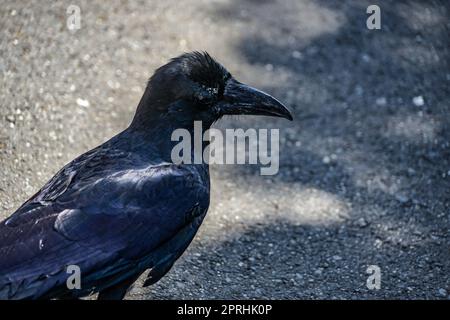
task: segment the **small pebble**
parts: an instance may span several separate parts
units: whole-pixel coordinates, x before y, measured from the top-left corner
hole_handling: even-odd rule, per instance
[[[302,57],[302,56],[301,52],[297,51],[293,51],[292,53],[292,57],[296,59],[301,59]]]
[[[368,222],[363,218],[359,218],[356,222],[355,224],[359,227],[361,227],[362,228],[367,226],[368,224]]]
[[[387,102],[387,99],[384,97],[380,97],[376,99],[376,104],[379,106],[386,106]]]
[[[78,98],[76,101],[77,104],[82,107],[89,107],[90,105],[89,101],[85,99]]]
[[[274,68],[272,64],[266,64],[265,67],[266,70],[270,72],[273,71]]]
[[[443,288],[440,288],[438,291],[439,295],[445,297],[447,296],[447,290]]]
[[[15,117],[12,115],[7,115],[6,118],[7,121],[11,123],[14,123],[15,121]]]
[[[395,197],[396,200],[401,203],[404,204],[408,203],[409,199],[407,196],[400,194],[396,194]]]
[[[425,104],[424,99],[422,96],[417,96],[413,98],[413,104],[418,107],[420,107],[424,105]]]
[[[362,54],[361,59],[362,57],[362,60],[366,63],[370,62],[371,59],[369,55],[367,54]]]

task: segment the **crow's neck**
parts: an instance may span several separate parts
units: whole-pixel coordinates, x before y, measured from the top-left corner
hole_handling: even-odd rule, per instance
[[[191,113],[190,106],[181,106],[170,108],[164,107],[163,112],[158,105],[144,107],[140,105],[132,122],[126,131],[135,143],[132,143],[129,147],[141,153],[148,153],[151,158],[157,156],[163,161],[168,162],[172,162],[172,149],[182,141],[186,141],[186,137],[190,140],[191,152],[191,160],[194,161],[194,152],[197,151],[198,158],[198,149],[200,144],[202,155],[204,149],[209,143],[203,140],[204,132],[209,129],[213,122],[213,119],[200,121],[196,116]]]

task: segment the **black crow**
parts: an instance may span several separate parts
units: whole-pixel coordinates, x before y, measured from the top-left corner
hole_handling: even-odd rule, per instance
[[[77,298],[99,292],[98,299],[122,299],[131,285],[144,271],[149,270],[145,285],[152,285],[166,273],[189,245],[206,214],[209,204],[209,170],[207,164],[174,164],[171,160],[171,151],[175,142],[170,139],[174,129],[183,128],[193,132],[193,121],[201,121],[204,131],[223,115],[267,115],[293,119],[288,110],[273,97],[239,82],[221,65],[206,53],[193,52],[181,55],[158,69],[150,79],[130,126],[110,140],[80,156],[65,166],[41,189],[0,225],[0,299],[66,299]],[[81,272],[81,288],[68,289],[67,280],[71,273],[66,269],[74,264]]]

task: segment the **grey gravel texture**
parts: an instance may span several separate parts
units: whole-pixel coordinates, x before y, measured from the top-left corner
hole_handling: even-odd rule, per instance
[[[219,128],[242,127],[280,128],[280,172],[272,177],[260,176],[258,166],[212,166],[212,202],[207,218],[190,247],[165,278],[151,288],[134,287],[127,299],[146,299],[270,298],[277,299],[450,299],[450,86],[449,1],[376,1],[381,9],[381,30],[367,30],[366,25],[368,1],[295,0],[139,1],[2,1],[0,6],[0,218],[6,217],[35,192],[63,165],[78,155],[99,144],[126,127],[142,94],[147,79],[156,67],[184,51],[206,50],[220,61],[239,79],[271,93],[293,109],[295,121],[243,117],[226,119],[218,124]],[[74,32],[66,28],[66,9],[71,3],[81,7],[81,29]],[[381,290],[369,290],[366,286],[368,265],[381,267]]]

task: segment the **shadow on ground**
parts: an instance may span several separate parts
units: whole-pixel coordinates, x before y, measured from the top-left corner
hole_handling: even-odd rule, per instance
[[[434,293],[425,292],[420,283],[433,283],[438,286],[446,281],[447,273],[443,265],[427,258],[430,252],[438,253],[443,263],[447,254],[439,245],[429,241],[422,241],[413,247],[405,247],[386,244],[377,244],[376,236],[358,227],[343,227],[336,225],[326,227],[318,226],[298,225],[282,220],[276,220],[271,223],[260,223],[249,226],[247,230],[236,235],[223,242],[212,245],[197,247],[189,252],[184,260],[177,266],[187,281],[182,280],[175,283],[175,290],[182,291],[187,296],[216,299],[230,298],[269,299],[275,297],[286,299],[361,299],[384,298],[431,298]],[[382,288],[378,290],[369,290],[366,286],[368,275],[365,270],[376,261],[381,269]],[[174,298],[168,293],[168,287],[163,284],[157,289],[152,289],[148,294],[148,298]],[[400,262],[405,265],[400,273],[397,266]],[[421,277],[416,279],[410,277]],[[202,285],[207,282],[207,286]]]

